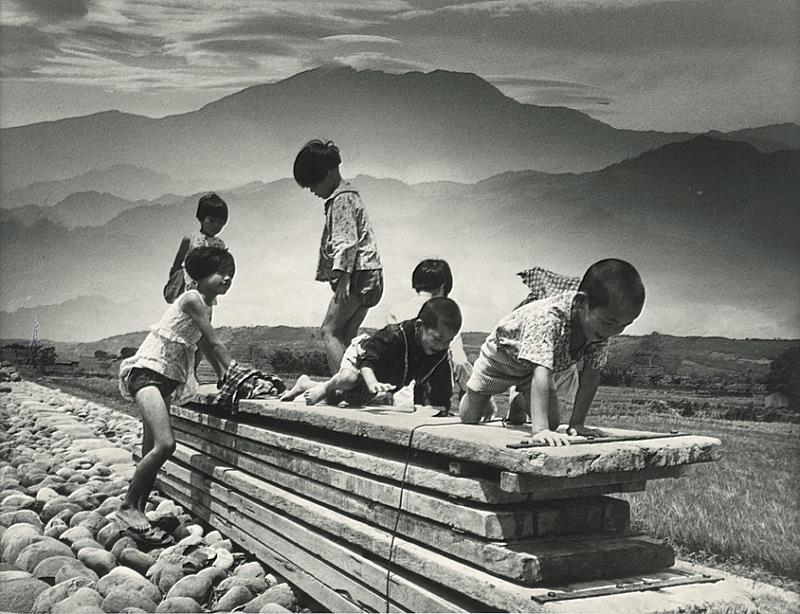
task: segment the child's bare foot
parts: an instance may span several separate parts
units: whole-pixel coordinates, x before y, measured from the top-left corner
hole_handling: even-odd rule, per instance
[[[291,401],[304,392],[317,385],[318,384],[305,375],[301,375],[298,379],[293,387],[282,395],[279,400],[282,401]]]
[[[122,505],[116,513],[116,517],[125,527],[133,529],[135,531],[146,531],[150,526],[150,522],[143,512],[138,509]]]
[[[307,405],[314,405],[320,402],[325,399],[327,395],[327,389],[323,384],[319,384],[306,391],[304,395]]]

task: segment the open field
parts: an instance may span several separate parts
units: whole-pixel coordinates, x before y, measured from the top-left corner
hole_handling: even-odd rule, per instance
[[[685,402],[687,397],[673,398],[665,391],[602,388],[588,422],[593,425],[664,431],[675,430],[716,437],[722,440],[722,457],[718,462],[699,467],[686,479],[649,482],[647,492],[628,495],[637,529],[670,542],[677,550],[679,557],[796,591],[800,588],[800,424],[733,421],[704,418],[680,417],[673,408],[676,403]],[[119,396],[116,379],[84,378],[42,378],[40,382],[135,415],[137,409]],[[720,404],[726,402],[749,402],[743,399],[703,397],[703,402]]]

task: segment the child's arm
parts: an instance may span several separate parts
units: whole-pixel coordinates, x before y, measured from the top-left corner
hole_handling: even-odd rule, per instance
[[[333,260],[332,269],[336,278],[335,301],[340,302],[347,301],[349,294],[350,276],[355,263],[358,240],[358,234],[353,199],[357,197],[354,193],[347,193],[336,196],[330,206],[331,240],[333,251]]]
[[[559,419],[557,398],[555,394],[552,370],[541,365],[535,365],[532,379],[530,404],[532,427],[532,440],[552,446],[570,445],[568,436],[555,432],[558,425]]]
[[[372,368],[365,366],[360,369],[361,375],[367,388],[371,394],[376,394],[380,392],[388,392],[393,391],[395,387],[391,384],[387,383],[383,383],[378,381]]]
[[[568,433],[576,435],[587,436],[603,436],[602,432],[597,430],[588,428],[583,425],[599,386],[601,371],[590,367],[584,367],[580,372],[578,388],[576,393],[573,410],[568,429]]]
[[[233,359],[219,339],[208,318],[206,311],[206,305],[197,293],[187,293],[182,298],[180,304],[181,309],[187,313],[200,330],[202,334],[201,342],[203,351],[220,379],[224,375]]]
[[[190,246],[190,238],[186,235],[182,240],[172,266],[170,270],[170,277],[174,271],[182,267]]]
[[[416,383],[414,391],[414,401],[415,405],[419,405],[426,404],[437,407],[442,407],[448,414],[451,409],[451,399],[453,391],[451,371],[448,361],[446,357],[440,361],[426,381]],[[427,382],[429,391],[426,399],[424,394]]]

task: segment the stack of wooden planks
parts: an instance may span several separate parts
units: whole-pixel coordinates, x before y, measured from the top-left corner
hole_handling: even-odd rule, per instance
[[[235,417],[214,413],[200,405],[172,409],[178,450],[159,475],[159,488],[249,550],[332,611],[452,612],[461,611],[568,611],[580,590],[603,596],[602,586],[618,587],[621,578],[676,584],[687,582],[687,574],[673,567],[674,552],[662,542],[631,531],[628,502],[606,494],[642,490],[647,480],[679,477],[688,466],[713,460],[719,441],[714,438],[606,429],[609,437],[560,448],[530,447],[528,427],[506,427],[500,422],[464,426],[456,417],[436,418],[432,408],[342,408],[270,401],[244,401]]]

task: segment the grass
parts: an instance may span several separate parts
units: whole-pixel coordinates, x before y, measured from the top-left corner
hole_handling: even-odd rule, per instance
[[[601,388],[588,421],[591,425],[666,432],[674,430],[719,438],[723,444],[720,461],[696,466],[691,474],[681,479],[651,481],[644,493],[625,495],[630,502],[634,528],[668,541],[676,550],[678,557],[795,591],[800,591],[800,472],[800,424],[750,422],[680,416],[677,411],[692,399],[663,391]],[[39,382],[111,407],[136,416],[136,406],[120,398],[115,378],[37,378]],[[741,399],[703,397],[702,402],[711,406],[749,402]]]

